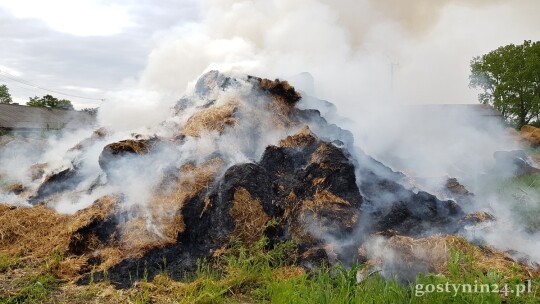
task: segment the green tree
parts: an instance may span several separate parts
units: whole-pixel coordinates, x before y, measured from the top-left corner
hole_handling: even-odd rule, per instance
[[[46,105],[42,98],[36,96],[34,97],[30,97],[28,102],[26,104],[27,106],[38,107],[46,107]]]
[[[11,95],[10,95],[8,87],[4,84],[3,84],[1,85],[0,86],[0,104],[9,104],[13,102]]]
[[[51,95],[46,95],[42,97],[37,97],[37,96],[29,98],[29,100],[27,103],[28,106],[39,107],[60,108],[61,109],[73,110],[74,108],[71,102],[71,101],[64,99],[58,99],[54,97]]]
[[[470,87],[479,88],[484,91],[478,95],[481,103],[493,105],[510,122],[519,127],[534,121],[539,121],[540,111],[540,42],[525,41],[522,45],[510,44],[499,48],[484,55],[473,58],[471,64]]]

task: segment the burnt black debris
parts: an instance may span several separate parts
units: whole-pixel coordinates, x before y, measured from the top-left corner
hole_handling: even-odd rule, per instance
[[[242,80],[212,71],[199,78],[193,96],[180,99],[175,108],[177,113],[195,105],[193,111],[206,111],[205,120],[191,132],[166,138],[137,136],[106,145],[99,156],[100,175],[95,177],[89,191],[124,179],[124,168],[143,167],[161,178],[153,190],[168,189],[176,195],[163,197],[163,193],[157,194],[167,207],[175,206],[167,216],[175,219],[166,223],[172,232],[161,242],[139,244],[137,254],[126,254],[107,271],[109,279],[118,286],[126,287],[141,279],[151,279],[157,274],[165,271],[177,280],[196,269],[198,259],[210,257],[233,240],[249,243],[266,236],[271,247],[278,241],[292,240],[298,245],[300,264],[309,269],[325,263],[363,261],[357,250],[371,234],[419,237],[437,233],[454,233],[476,220],[467,217],[456,201],[441,200],[428,192],[408,190],[401,182],[405,176],[392,170],[355,147],[352,133],[326,121],[318,110],[297,108],[302,96],[285,81],[263,79],[250,76]],[[245,148],[260,151],[243,163],[225,161],[221,150],[211,155],[197,155],[197,160],[172,161],[153,168],[152,157],[177,153],[188,140],[200,139],[209,132],[214,136],[223,136],[249,115],[240,115],[242,103],[233,100],[225,104],[216,99],[220,92],[247,85],[239,94],[249,102],[261,102],[261,107],[252,107],[257,111],[270,111],[272,123],[285,130],[287,135],[271,145]],[[93,255],[91,242],[98,242],[102,248],[117,246],[129,226],[129,220],[142,213],[149,218],[159,216],[163,206],[158,205],[155,210],[123,210],[113,207],[102,212],[77,231],[69,246],[69,253],[75,255]],[[46,179],[30,202],[36,203],[63,191],[73,190],[84,179],[75,165]],[[263,137],[265,130],[260,128],[249,133],[247,140],[254,146],[261,142],[256,137]],[[221,128],[212,128],[216,119],[225,116],[232,122]],[[89,269],[82,269],[81,284],[90,282]],[[216,158],[218,165],[205,167],[200,162]],[[92,142],[84,141],[73,152],[84,150]],[[147,218],[137,218],[143,234]],[[224,115],[211,115],[216,107],[222,107]],[[99,265],[101,260],[97,254],[88,264]],[[102,140],[106,134],[103,130],[91,140]],[[92,274],[95,281],[103,277],[103,273]],[[121,204],[119,199],[109,205]]]
[[[93,212],[88,212],[90,217],[89,221],[83,226],[77,229],[73,232],[68,245],[68,253],[76,255],[81,255],[87,253],[91,253],[95,248],[101,244],[108,245],[112,245],[118,241],[118,237],[117,228],[118,220],[116,216],[115,205],[119,202],[119,198],[107,198],[95,201],[91,209]],[[78,213],[84,213],[88,210],[83,210]]]
[[[399,234],[419,236],[430,231],[455,232],[464,213],[453,201],[441,201],[426,192],[414,193],[387,179],[377,175],[371,170],[373,183],[361,182],[361,186],[370,197],[368,214],[375,220],[362,222],[366,218],[359,213],[365,199],[361,193],[355,175],[355,167],[350,155],[343,149],[315,137],[312,133],[295,135],[282,141],[283,147],[269,145],[258,163],[239,164],[228,168],[221,178],[206,192],[186,203],[182,211],[186,229],[178,238],[178,242],[170,246],[150,250],[142,258],[125,260],[109,270],[110,279],[119,286],[128,286],[134,280],[142,279],[142,268],[149,279],[165,269],[173,278],[180,279],[187,273],[196,268],[197,259],[210,257],[214,250],[227,244],[235,227],[235,220],[230,213],[237,189],[245,189],[253,199],[260,202],[265,214],[270,218],[277,219],[278,225],[264,231],[272,242],[292,239],[299,244],[300,263],[307,268],[329,262],[329,258],[323,248],[329,235],[338,240],[353,239],[358,241],[337,253],[337,260],[350,261],[362,241],[362,237],[356,235],[362,230],[376,232],[392,230]],[[379,167],[379,171],[392,172],[387,167]],[[290,147],[286,145],[299,141],[299,146]],[[370,166],[383,166],[374,160]],[[376,197],[386,197],[384,202],[377,201]]]
[[[268,93],[273,96],[282,99],[286,103],[290,105],[294,105],[301,99],[301,95],[286,81],[281,80],[277,79],[274,80],[264,79],[252,76],[248,76],[248,81],[253,81],[258,84],[259,88],[265,92],[269,92]]]
[[[39,187],[36,194],[27,201],[34,206],[47,198],[52,195],[62,192],[73,190],[78,184],[84,180],[84,176],[80,173],[77,167],[72,167],[53,174],[45,178],[44,182]]]
[[[454,199],[461,205],[471,205],[473,202],[475,197],[474,193],[471,192],[455,178],[448,178],[446,182],[446,194],[450,197]]]
[[[235,227],[235,220],[230,214],[238,189],[245,189],[253,200],[261,203],[263,212],[270,218],[276,219],[279,224],[264,231],[272,242],[292,239],[303,245],[301,253],[309,263],[319,264],[323,261],[315,259],[327,256],[320,254],[310,254],[315,246],[324,244],[325,240],[321,235],[311,233],[306,228],[310,225],[317,225],[327,233],[339,238],[350,236],[356,227],[362,198],[356,183],[353,164],[344,151],[330,144],[313,137],[313,143],[294,148],[272,146],[268,147],[259,163],[248,163],[235,165],[227,169],[221,178],[206,192],[187,202],[182,210],[186,230],[178,238],[178,243],[164,248],[154,249],[148,252],[140,259],[128,259],[109,270],[111,280],[121,286],[127,286],[129,277],[124,274],[129,271],[132,279],[136,278],[136,269],[144,265],[150,278],[163,270],[162,260],[167,259],[168,273],[178,279],[195,267],[197,259],[210,256],[212,250],[227,244]],[[282,158],[289,158],[293,162],[282,164]],[[307,217],[309,221],[300,220]]]
[[[389,168],[360,151],[356,151],[358,156],[357,173],[361,178],[360,183],[360,190],[366,202],[362,207],[362,221],[363,229],[375,233],[397,234],[418,237],[435,233],[450,234],[458,231],[463,227],[457,223],[465,215],[460,206],[451,200],[444,201],[426,192],[420,191],[416,193],[405,188],[402,184],[398,183],[404,176],[400,173],[394,172]]]
[[[448,178],[446,184],[446,188],[453,194],[460,196],[474,196],[474,194],[470,192],[466,189],[466,187],[459,183],[459,181],[455,178]]]
[[[99,157],[99,165],[106,173],[115,159],[119,159],[127,155],[142,155],[147,154],[150,150],[152,145],[155,141],[144,139],[133,140],[129,139],[130,140],[124,140],[114,143],[108,144],[103,150]]]

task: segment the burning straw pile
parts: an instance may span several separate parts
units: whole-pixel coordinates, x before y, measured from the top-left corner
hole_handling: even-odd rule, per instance
[[[301,110],[295,106],[302,96],[285,81],[261,79],[256,77],[234,78],[212,71],[201,77],[193,94],[178,101],[174,118],[161,124],[162,130],[153,134],[135,134],[130,138],[110,143],[111,132],[100,129],[68,151],[69,165],[53,170],[50,164],[42,163],[27,169],[30,177],[8,191],[17,195],[24,189],[32,206],[17,207],[0,204],[0,254],[20,256],[25,261],[40,262],[56,251],[63,257],[59,272],[66,278],[88,283],[91,272],[98,279],[106,273],[113,283],[124,287],[143,278],[138,266],[145,265],[144,275],[151,278],[164,270],[177,280],[196,268],[198,259],[215,256],[233,240],[252,245],[265,236],[271,245],[291,239],[298,245],[298,265],[275,273],[279,277],[296,277],[319,263],[363,261],[384,269],[396,261],[400,269],[443,272],[449,256],[449,247],[459,247],[474,255],[480,269],[486,270],[492,267],[507,271],[518,264],[495,250],[471,246],[462,239],[449,235],[461,232],[472,220],[455,201],[442,201],[428,193],[408,190],[398,182],[401,175],[354,149],[350,133],[326,122],[317,110]],[[67,201],[87,206],[71,215],[56,213]],[[381,252],[373,252],[369,241],[372,235],[386,235]],[[394,255],[390,261],[382,252],[390,252]],[[475,218],[480,223],[494,218]]]

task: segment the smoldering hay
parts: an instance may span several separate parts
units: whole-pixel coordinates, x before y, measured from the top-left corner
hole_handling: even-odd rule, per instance
[[[391,169],[368,155],[355,145],[352,133],[328,122],[317,108],[334,107],[328,102],[303,95],[285,81],[210,71],[199,78],[192,92],[180,99],[170,111],[170,117],[157,127],[134,133],[115,132],[105,128],[77,133],[77,140],[71,136],[40,145],[43,152],[52,144],[63,148],[62,157],[49,158],[32,154],[33,148],[20,152],[30,154],[23,168],[3,167],[0,171],[5,182],[0,199],[15,206],[0,208],[0,250],[12,253],[24,251],[26,255],[41,258],[44,248],[32,248],[37,239],[47,238],[46,248],[60,250],[68,257],[64,265],[66,276],[87,282],[91,271],[98,271],[92,279],[100,279],[99,271],[106,271],[112,282],[126,287],[145,274],[151,277],[165,268],[176,279],[195,269],[198,258],[215,256],[233,239],[249,244],[266,236],[271,244],[290,239],[298,244],[298,261],[307,270],[325,263],[366,262],[389,276],[396,275],[406,279],[420,271],[439,271],[447,259],[447,242],[460,242],[447,235],[465,233],[473,227],[496,224],[497,218],[486,212],[465,213],[463,204],[472,204],[473,196],[455,180],[450,180],[446,199],[407,186],[407,176]],[[520,263],[493,249],[489,255],[497,258],[504,269],[538,267],[533,258],[523,253]],[[1,149],[4,157],[10,156],[8,144]]]

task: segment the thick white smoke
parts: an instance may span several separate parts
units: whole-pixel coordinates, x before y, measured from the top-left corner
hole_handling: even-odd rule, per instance
[[[416,1],[413,5],[396,0],[378,1],[338,1],[304,0],[291,2],[282,0],[270,1],[208,0],[201,3],[202,22],[174,29],[160,36],[142,76],[142,82],[161,91],[180,93],[185,89],[185,83],[194,80],[204,69],[235,70],[267,77],[286,77],[307,71],[315,77],[316,96],[334,101],[342,113],[348,113],[360,103],[374,102],[427,103],[473,103],[476,93],[467,88],[468,61],[473,57],[504,44],[537,37],[538,20],[529,14],[540,5],[533,1],[515,1],[510,5],[501,1]],[[498,20],[509,20],[502,29]]]
[[[350,120],[345,121],[334,115],[329,120],[343,124],[355,134],[357,144],[392,168],[422,179],[419,186],[437,192],[447,177],[456,177],[473,192],[478,193],[480,206],[464,206],[467,211],[487,210],[500,218],[500,223],[486,235],[486,239],[504,249],[516,248],[536,257],[540,243],[515,239],[511,246],[506,246],[504,241],[523,229],[505,204],[509,202],[498,195],[496,188],[486,189],[477,182],[494,164],[493,152],[504,150],[513,150],[520,147],[504,132],[504,126],[496,121],[482,118],[468,109],[404,109],[401,105],[412,103],[476,103],[476,93],[467,87],[468,64],[471,58],[508,43],[519,43],[525,39],[538,39],[538,19],[532,17],[531,12],[539,9],[540,4],[533,1],[516,1],[511,4],[501,1],[418,1],[413,4],[390,0],[382,1],[239,1],[203,1],[203,22],[197,25],[176,29],[154,49],[141,79],[143,85],[160,91],[181,93],[185,83],[191,81],[203,70],[216,69],[247,73],[265,77],[291,78],[292,84],[320,98],[325,98],[336,104],[338,113]],[[301,77],[290,77],[308,71],[313,77],[313,84]],[[517,224],[508,229],[507,220]],[[499,20],[508,20],[502,29]]]
[[[270,78],[290,78],[293,85],[314,96],[329,100],[337,105],[337,114],[328,109],[320,109],[331,122],[338,123],[354,133],[357,145],[392,168],[422,179],[419,186],[436,192],[445,177],[456,177],[472,191],[479,194],[479,206],[463,206],[470,212],[487,209],[502,220],[488,233],[480,232],[485,240],[504,249],[518,249],[539,260],[540,243],[511,237],[522,230],[496,190],[478,184],[478,179],[494,165],[493,152],[501,150],[512,150],[518,147],[504,133],[502,125],[493,122],[477,125],[478,115],[467,111],[431,111],[419,108],[404,110],[403,105],[410,103],[475,103],[475,93],[467,88],[468,59],[507,43],[538,38],[538,19],[529,14],[540,8],[538,2],[521,0],[513,2],[512,7],[502,1],[417,1],[414,6],[397,0],[328,1],[324,0],[224,1],[207,0],[202,3],[203,21],[173,29],[159,37],[138,83],[123,91],[110,94],[98,113],[100,124],[113,131],[105,139],[94,142],[81,157],[82,171],[88,184],[100,179],[101,171],[96,162],[105,144],[131,137],[130,133],[171,135],[169,125],[184,124],[192,112],[186,111],[171,119],[171,108],[183,94],[192,92],[195,79],[205,71],[217,69],[222,71],[244,73]],[[92,194],[78,193],[58,201],[56,207],[60,211],[70,213],[87,206],[99,196],[117,191],[126,193],[128,202],[144,207],[152,190],[159,181],[157,174],[168,165],[203,161],[192,157],[220,152],[229,164],[258,159],[263,149],[288,133],[266,132],[257,144],[249,142],[253,128],[273,130],[272,126],[250,125],[251,116],[245,126],[219,136],[215,134],[198,139],[188,139],[180,151],[170,147],[159,150],[148,158],[151,163],[118,163],[114,169],[122,173],[116,181]],[[14,180],[24,180],[29,173],[19,169],[35,163],[45,162],[57,170],[71,166],[73,158],[62,153],[90,134],[87,130],[86,136],[65,137],[62,141],[50,141],[43,150],[32,149],[37,153],[15,152],[1,158],[0,168]],[[493,20],[516,20],[518,15],[522,22],[510,24],[504,28],[494,25]],[[228,102],[231,97],[225,93],[216,102]],[[514,31],[521,31],[523,36],[515,41]],[[499,235],[512,239],[514,243],[505,242]],[[256,123],[268,121],[268,117],[260,117]],[[516,225],[505,225],[505,221],[510,221]]]

